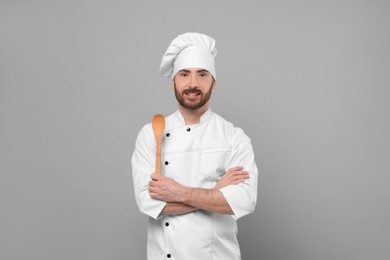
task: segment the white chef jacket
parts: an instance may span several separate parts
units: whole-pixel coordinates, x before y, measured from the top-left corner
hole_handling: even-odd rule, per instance
[[[140,131],[135,144],[135,148],[132,158],[132,170],[135,198],[140,211],[149,216],[147,246],[147,260],[167,259],[184,260],[236,260],[241,259],[239,245],[237,239],[237,219],[254,211],[257,197],[257,180],[258,172],[250,139],[242,130],[213,112],[209,109],[201,116],[199,124],[187,125],[179,110],[165,118],[165,130],[162,140],[161,150],[162,154],[162,174],[173,179],[185,186],[209,189],[214,187],[222,175],[229,169],[235,166],[243,166],[245,170],[249,172],[250,178],[237,185],[230,185],[220,189],[235,215],[220,214],[201,210],[179,215],[162,215],[161,212],[167,202],[151,198],[148,189],[148,184],[151,179],[150,175],[155,172],[156,142],[151,123],[146,124]]]

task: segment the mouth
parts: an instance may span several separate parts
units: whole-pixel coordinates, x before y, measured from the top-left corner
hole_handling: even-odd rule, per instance
[[[199,92],[194,92],[196,93],[192,92],[185,92],[187,93],[183,93],[190,99],[194,99],[198,97],[198,95],[199,97],[201,93]]]

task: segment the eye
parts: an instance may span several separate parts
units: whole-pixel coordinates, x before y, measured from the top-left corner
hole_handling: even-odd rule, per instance
[[[182,77],[187,77],[188,75],[189,74],[185,72],[181,72],[180,75]]]
[[[202,77],[206,77],[208,75],[205,73],[200,73],[199,76]]]

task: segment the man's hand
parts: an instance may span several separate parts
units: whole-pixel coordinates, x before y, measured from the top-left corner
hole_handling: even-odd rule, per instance
[[[230,185],[234,185],[246,181],[244,180],[249,178],[249,173],[246,171],[244,171],[242,166],[237,166],[228,170],[219,180],[214,189],[220,189],[224,187]]]
[[[176,182],[174,179],[153,173],[151,176],[151,180],[152,179],[149,183],[149,188],[148,188],[151,198],[156,199],[158,199],[167,202],[180,202],[180,200],[185,191],[185,187],[182,185]]]

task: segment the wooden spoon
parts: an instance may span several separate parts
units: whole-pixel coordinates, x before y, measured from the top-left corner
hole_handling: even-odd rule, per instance
[[[155,172],[157,175],[161,175],[161,142],[165,127],[165,120],[164,116],[160,114],[157,114],[153,117],[152,122],[152,126],[153,130],[156,140],[156,168]]]

